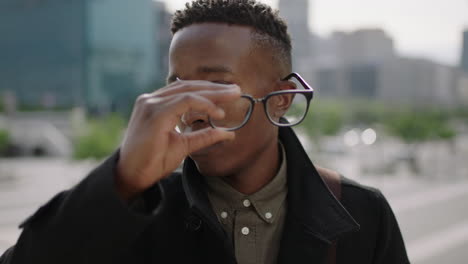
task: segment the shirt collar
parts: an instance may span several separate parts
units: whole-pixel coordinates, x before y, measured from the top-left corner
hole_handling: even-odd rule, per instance
[[[300,227],[302,233],[315,237],[325,242],[329,243],[338,237],[346,233],[359,230],[359,226],[353,218],[337,199],[335,198],[319,175],[292,129],[288,127],[279,128],[280,133],[279,137],[284,146],[286,152],[288,196],[287,201],[288,213],[287,218],[294,220],[292,224],[295,227]],[[203,177],[199,173],[193,160],[188,157],[185,161],[182,174],[182,182],[184,191],[190,209],[205,220],[214,231],[225,236],[217,218],[211,207],[205,190]]]
[[[286,154],[283,145],[279,143],[281,154],[281,164],[277,173],[273,179],[258,191],[250,195],[246,195],[239,192],[227,183],[220,177],[204,177],[207,184],[207,191],[211,199],[216,199],[221,201],[229,207],[235,209],[240,209],[244,207],[244,201],[248,200],[262,220],[268,223],[273,223],[277,218],[280,209],[286,198],[287,192],[287,169]]]

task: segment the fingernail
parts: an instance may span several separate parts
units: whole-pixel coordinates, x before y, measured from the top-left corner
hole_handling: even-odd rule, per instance
[[[235,84],[231,84],[230,87],[232,89],[238,91],[236,90],[240,90],[240,87],[239,86]]]
[[[235,139],[235,133],[236,132],[232,131],[227,132],[231,134],[229,138],[228,137],[227,141],[234,141]]]
[[[225,111],[221,108],[217,108],[217,110],[216,110],[219,116],[219,117],[223,118],[225,115]]]

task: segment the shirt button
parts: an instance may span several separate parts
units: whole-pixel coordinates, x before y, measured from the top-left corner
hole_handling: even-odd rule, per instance
[[[249,207],[251,204],[251,202],[247,199],[246,198],[243,202],[243,204],[245,207]]]
[[[223,219],[224,219],[228,217],[228,213],[223,211],[224,212],[220,212],[222,213],[220,214]]]
[[[265,213],[265,218],[267,219],[271,219],[272,218],[272,214],[270,212],[266,212],[268,213]]]
[[[243,227],[241,230],[242,234],[244,235],[248,235],[250,231],[248,227]]]

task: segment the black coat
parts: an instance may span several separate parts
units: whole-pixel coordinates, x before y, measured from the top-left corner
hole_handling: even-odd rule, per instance
[[[39,263],[56,264],[77,263],[236,263],[232,243],[219,223],[203,190],[203,179],[196,170],[193,162],[189,159],[185,162],[183,173],[175,173],[144,193],[145,210],[132,209],[118,197],[113,183],[118,153],[108,159],[75,187],[57,195],[21,225],[24,229],[16,245],[6,252],[0,259],[0,264]],[[288,128],[280,128],[280,137],[286,152],[288,168],[288,209],[277,263],[326,263],[331,242],[337,240],[337,263],[378,264],[402,264],[409,263],[400,231],[392,210],[380,191],[343,178],[341,203],[336,199],[326,186],[292,130]]]

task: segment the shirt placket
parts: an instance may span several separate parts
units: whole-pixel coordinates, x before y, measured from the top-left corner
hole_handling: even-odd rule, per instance
[[[255,264],[257,259],[258,244],[257,237],[257,227],[255,219],[257,217],[255,212],[252,207],[249,200],[245,199],[242,203],[242,206],[236,210],[235,214],[234,223],[234,239],[236,256],[238,263],[247,264]]]

